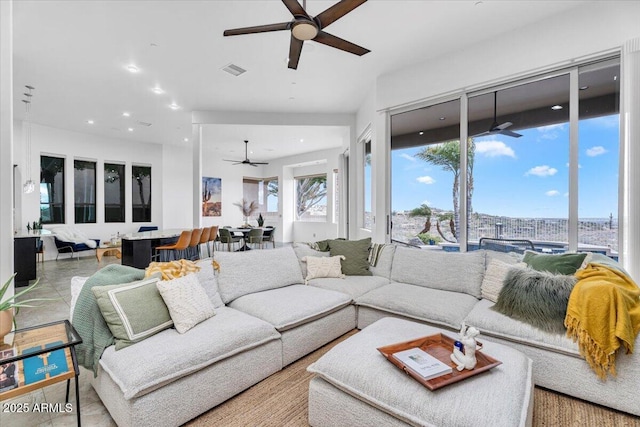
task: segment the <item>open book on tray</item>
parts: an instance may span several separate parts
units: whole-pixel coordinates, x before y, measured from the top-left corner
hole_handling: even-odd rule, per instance
[[[451,373],[452,373],[452,367],[444,363],[418,347],[394,353],[391,355],[407,368],[425,380],[427,380]]]

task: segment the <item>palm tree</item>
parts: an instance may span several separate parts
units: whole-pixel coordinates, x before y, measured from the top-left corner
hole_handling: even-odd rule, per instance
[[[310,209],[321,201],[327,195],[327,179],[326,175],[321,176],[309,177],[296,180],[296,211],[297,219],[299,219]]]
[[[426,217],[426,221],[423,230],[418,233],[419,234],[429,233],[431,228],[431,216],[432,212],[427,204],[423,204],[419,207],[415,208],[409,212],[409,217]]]
[[[453,220],[454,226],[452,230],[455,239],[458,240],[457,230],[459,229],[459,205],[460,153],[460,140],[451,140],[443,143],[426,147],[414,155],[416,157],[434,165],[440,166],[445,170],[452,172],[454,176],[452,192],[453,206]],[[472,138],[468,138],[468,145],[467,178],[467,201],[468,211],[472,212],[471,203],[473,188],[473,168],[475,148],[475,144]]]

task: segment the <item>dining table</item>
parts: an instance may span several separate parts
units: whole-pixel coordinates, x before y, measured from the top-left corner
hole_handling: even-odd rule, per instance
[[[264,230],[264,227],[237,227],[227,229],[233,234],[237,236],[241,233],[243,240],[243,246],[239,249],[235,252],[242,251],[248,251],[252,249],[247,245],[248,241],[248,236],[250,231],[256,229],[260,229]]]

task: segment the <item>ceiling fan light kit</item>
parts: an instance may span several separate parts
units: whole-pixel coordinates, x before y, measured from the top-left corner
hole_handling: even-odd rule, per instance
[[[281,0],[293,16],[292,21],[288,22],[224,30],[223,36],[230,36],[286,30],[291,30],[291,37],[288,64],[288,68],[297,69],[298,64],[304,41],[312,40],[325,45],[360,56],[370,52],[369,50],[323,31],[328,26],[368,0],[342,0],[330,7],[313,18],[306,13],[306,0],[302,6],[297,0]]]

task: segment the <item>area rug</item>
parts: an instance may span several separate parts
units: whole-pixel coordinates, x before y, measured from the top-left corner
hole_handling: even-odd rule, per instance
[[[234,427],[296,427],[308,426],[307,400],[308,394],[308,385],[312,376],[305,368],[318,359],[335,345],[358,331],[352,331],[301,359],[275,374],[186,424],[191,427],[217,426]],[[638,418],[554,392],[536,387],[534,393],[534,403],[533,426],[556,427],[583,427],[587,426],[610,427],[639,427],[640,422]]]

